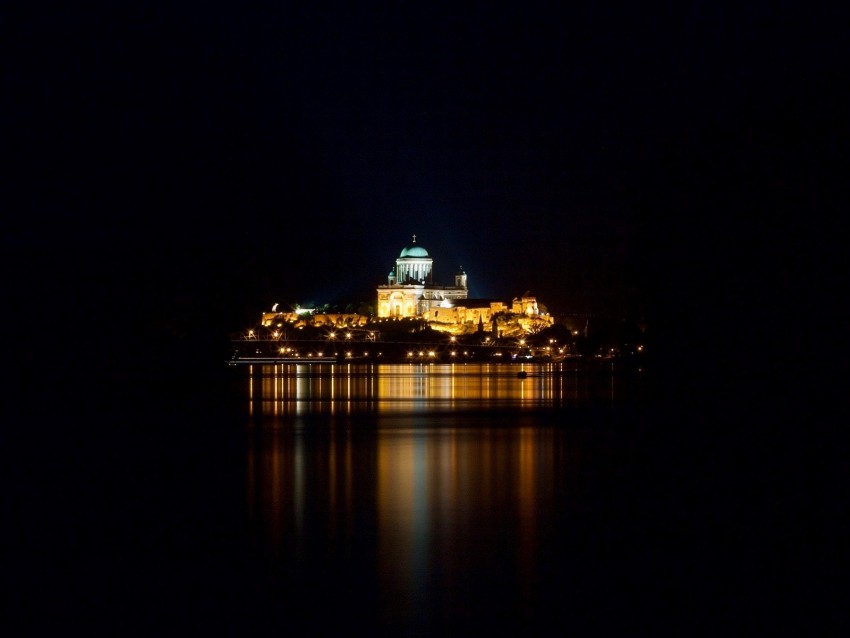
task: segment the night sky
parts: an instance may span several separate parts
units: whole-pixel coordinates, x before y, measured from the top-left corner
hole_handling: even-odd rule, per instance
[[[4,220],[5,254],[12,265],[13,321],[47,331],[92,326],[146,348],[146,337],[215,339],[250,324],[273,305],[374,302],[375,291],[414,232],[435,260],[435,281],[449,283],[460,265],[469,275],[472,296],[510,299],[529,290],[557,317],[584,314],[614,319],[643,318],[672,353],[697,346],[687,335],[734,331],[741,343],[781,315],[789,331],[824,304],[803,272],[827,273],[838,251],[822,245],[840,208],[827,189],[845,191],[837,158],[848,138],[847,103],[846,8],[759,3],[733,8],[710,3],[585,6],[403,3],[399,4],[183,3],[36,7],[12,12],[11,55],[3,73],[12,211]]]

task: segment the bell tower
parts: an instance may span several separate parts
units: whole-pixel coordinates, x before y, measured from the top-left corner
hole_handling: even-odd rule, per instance
[[[461,265],[458,271],[455,275],[455,287],[458,288],[467,289],[467,274],[463,270]]]

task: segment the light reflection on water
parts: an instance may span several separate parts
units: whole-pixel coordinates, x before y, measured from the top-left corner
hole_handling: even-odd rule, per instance
[[[612,374],[592,375],[545,366],[425,366],[411,365],[339,366],[286,364],[246,370],[251,436],[248,452],[247,506],[259,547],[294,583],[311,579],[324,591],[345,585],[347,597],[362,596],[360,607],[372,605],[381,626],[395,629],[417,627],[423,635],[476,616],[485,606],[490,619],[525,618],[540,612],[540,586],[556,586],[549,569],[567,556],[564,548],[599,477],[607,481],[625,471],[628,464],[616,432],[572,427],[573,412],[529,409],[589,405],[610,406],[620,400],[612,392],[630,385],[629,401],[638,395],[633,378],[621,379]],[[529,374],[525,379],[516,377],[521,369]]]
[[[519,408],[577,406],[592,403],[622,403],[639,398],[639,370],[616,368],[614,364],[597,364],[591,367],[579,362],[562,363],[509,365],[491,364],[287,364],[252,366],[248,368],[250,406],[251,412],[271,416],[376,412],[445,411],[501,407]]]

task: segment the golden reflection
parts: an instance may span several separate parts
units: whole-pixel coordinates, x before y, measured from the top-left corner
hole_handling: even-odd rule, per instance
[[[249,463],[259,487],[253,490],[260,500],[248,509],[255,513],[275,551],[293,551],[312,534],[344,535],[355,514],[352,492],[356,492],[360,503],[374,503],[377,571],[386,590],[409,592],[394,613],[416,615],[417,599],[435,585],[450,587],[458,584],[441,581],[475,566],[491,550],[489,537],[506,532],[514,539],[518,571],[532,575],[540,549],[541,511],[551,504],[554,463],[552,430],[527,427],[515,429],[488,428],[472,434],[459,428],[383,430],[365,447],[355,445],[349,437],[332,439],[323,455],[304,455],[299,438],[280,434],[251,449]],[[305,477],[311,477],[311,500],[305,500],[304,488]],[[259,462],[251,455],[270,456],[270,462]],[[317,522],[326,516],[326,529]],[[340,485],[346,497],[337,498]],[[513,509],[517,515],[504,515]]]
[[[369,413],[401,413],[463,409],[557,407],[595,401],[614,402],[625,385],[615,385],[616,370],[608,370],[589,373],[579,370],[575,364],[551,363],[547,364],[433,363],[375,364],[306,364],[287,363],[275,365],[252,365],[247,368],[249,409],[252,415],[295,416]]]
[[[417,512],[421,512],[427,498],[426,487],[423,483],[423,460],[421,456],[422,441],[409,436],[390,436],[378,446],[378,470],[376,496],[379,538],[379,544],[384,550],[379,555],[382,565],[380,570],[391,583],[392,590],[404,587],[414,578],[416,559],[426,548],[416,545],[416,539],[422,535],[417,533],[416,524],[423,524],[422,520],[417,520]]]
[[[533,597],[539,574],[566,518],[562,514],[579,512],[582,482],[578,480],[582,458],[573,428],[565,427],[572,411],[557,412],[557,422],[525,408],[569,404],[598,398],[606,405],[614,386],[618,392],[628,383],[603,376],[582,375],[562,364],[509,366],[494,364],[292,364],[247,367],[250,422],[257,424],[250,433],[246,461],[247,511],[253,532],[267,553],[294,570],[326,565],[326,547],[342,560],[365,555],[364,563],[393,603],[387,615],[419,620],[428,610],[428,598],[444,591],[462,591],[468,574],[480,574],[499,552],[505,555],[503,563],[519,581],[522,597]],[[499,406],[523,408],[500,413]]]
[[[251,437],[247,457],[248,512],[269,554],[296,559],[309,549],[311,537],[334,538],[345,544],[355,528],[375,528],[376,573],[386,591],[406,592],[392,613],[416,616],[423,596],[436,588],[460,586],[451,579],[473,570],[497,548],[492,539],[511,537],[517,572],[531,576],[541,558],[541,543],[548,533],[549,515],[555,497],[553,486],[558,470],[556,428],[535,426],[501,427],[465,427],[462,418],[450,427],[432,427],[431,422],[410,415],[398,423],[379,428],[364,439],[332,426],[319,442],[292,429],[259,432]]]

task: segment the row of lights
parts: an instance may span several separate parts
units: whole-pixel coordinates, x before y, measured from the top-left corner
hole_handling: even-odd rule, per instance
[[[254,330],[249,330],[247,336],[248,340],[255,338],[255,334]],[[557,339],[549,339],[550,346],[545,349],[550,350],[557,341]],[[272,335],[274,339],[278,339],[281,333],[278,331],[274,331]],[[351,340],[353,336],[351,332],[347,332],[344,337],[348,340]],[[332,340],[336,338],[336,332],[332,332],[327,336]],[[519,346],[525,346],[527,340],[523,339],[519,339]],[[374,341],[375,334],[374,332],[369,332],[369,339]],[[453,343],[456,343],[457,337],[452,335],[449,340]],[[490,337],[485,337],[484,344],[490,343]],[[638,351],[642,350],[643,346],[638,346]],[[577,335],[579,331],[574,331],[573,334]],[[564,352],[563,347],[558,352]]]
[[[281,355],[285,355],[287,353],[291,353],[291,356],[296,357],[301,357],[300,353],[293,348],[282,347],[278,350]],[[346,358],[353,358],[354,354],[352,351],[347,351],[344,353]],[[322,357],[324,353],[322,351],[318,351],[315,356]],[[369,357],[369,351],[364,351],[363,356]],[[313,352],[307,354],[307,357],[313,357]],[[382,356],[382,352],[378,352],[377,356]]]
[[[423,357],[427,355],[430,358],[436,358],[436,351],[428,351],[427,353],[424,351],[419,351],[418,353],[413,351],[408,351],[407,355],[409,359],[415,356]],[[450,356],[454,357],[458,355],[458,351],[450,351]],[[462,354],[465,356],[469,356],[469,352],[465,350]],[[500,356],[501,356],[501,353],[496,353]]]
[[[374,342],[375,338],[375,333],[371,331],[368,334],[368,339]],[[327,337],[332,340],[336,338],[336,332],[330,332]],[[353,336],[351,332],[344,333],[347,340],[351,340]]]

